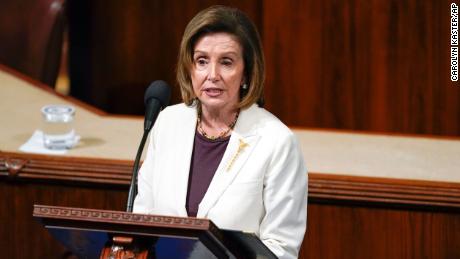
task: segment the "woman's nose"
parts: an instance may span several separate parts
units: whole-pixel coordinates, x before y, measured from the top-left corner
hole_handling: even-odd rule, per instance
[[[219,64],[211,63],[209,67],[208,76],[208,81],[210,81],[214,82],[219,80],[220,78],[219,70],[218,65]]]

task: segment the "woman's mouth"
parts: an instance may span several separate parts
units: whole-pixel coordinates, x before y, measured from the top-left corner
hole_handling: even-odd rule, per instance
[[[203,90],[206,95],[210,97],[216,97],[222,94],[223,90],[218,88],[207,88]]]

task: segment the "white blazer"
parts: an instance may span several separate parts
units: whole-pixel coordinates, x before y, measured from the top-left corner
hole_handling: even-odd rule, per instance
[[[296,258],[306,230],[307,196],[307,172],[298,143],[294,135],[281,121],[264,109],[255,105],[241,111],[237,122],[232,132],[227,148],[198,210],[197,217],[210,219],[220,228],[254,232],[279,258]],[[138,187],[139,191],[134,204],[134,212],[187,217],[186,202],[189,175],[197,117],[196,107],[188,107],[184,103],[168,107],[161,112],[151,133],[146,158],[139,172]],[[242,142],[244,147],[238,150]]]

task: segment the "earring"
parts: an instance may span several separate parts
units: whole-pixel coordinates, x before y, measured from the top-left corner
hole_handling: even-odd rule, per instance
[[[242,85],[242,89],[245,90],[249,89],[248,88],[248,85],[246,83]]]

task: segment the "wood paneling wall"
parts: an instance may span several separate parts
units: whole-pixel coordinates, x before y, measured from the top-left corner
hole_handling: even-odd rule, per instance
[[[143,92],[152,80],[163,79],[175,85],[174,72],[181,35],[188,21],[200,10],[210,5],[218,3],[238,7],[244,11],[254,20],[262,36],[266,57],[267,70],[266,93],[266,107],[290,126],[334,128],[371,131],[447,135],[460,135],[460,85],[450,81],[450,1],[388,0],[352,0],[334,1],[299,0],[281,1],[270,0],[234,1],[128,1],[82,1],[69,1],[71,91],[73,95],[112,113],[143,114]],[[173,103],[181,102],[179,88],[173,87]]]
[[[330,204],[314,201],[308,205],[308,227],[306,236],[298,258],[373,258],[377,259],[396,258],[460,258],[460,247],[456,244],[460,237],[460,217],[458,213],[451,213],[439,211],[430,211],[410,210],[382,207],[383,208],[347,205],[335,203]]]
[[[1,0],[0,5],[0,63],[16,70],[48,85],[54,87],[59,70],[65,23],[65,0],[38,0],[34,1],[26,0]]]
[[[460,135],[460,85],[450,82],[450,1],[383,0],[307,1],[264,1],[264,41],[267,58],[267,107],[290,125],[380,131]]]

